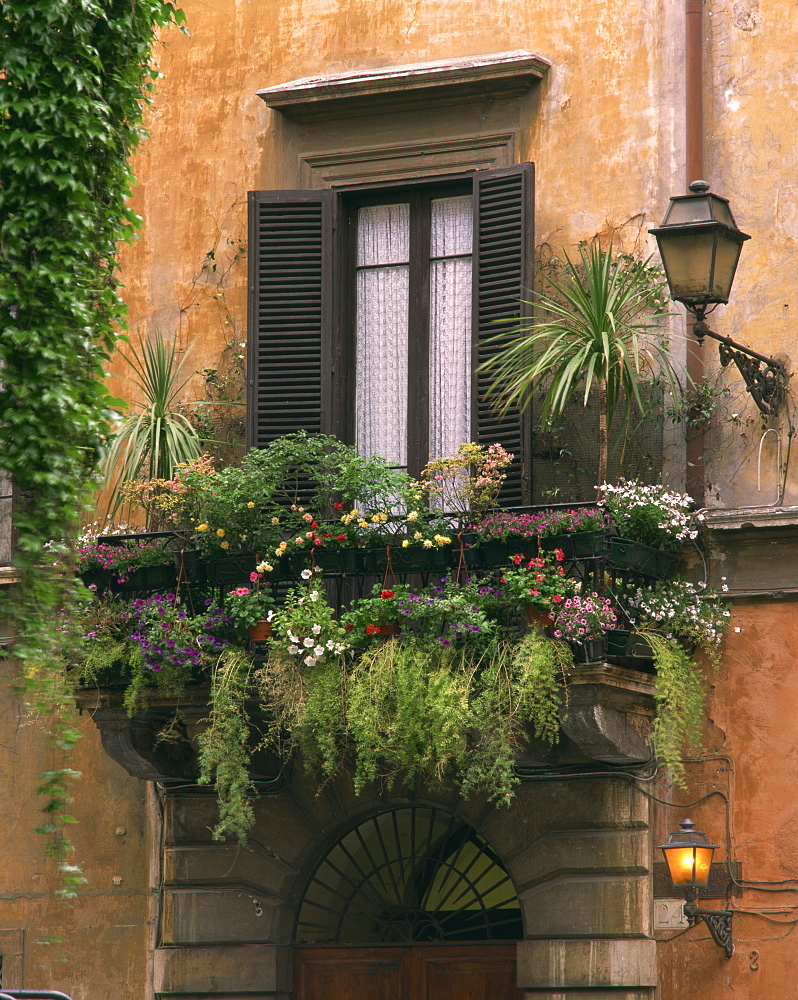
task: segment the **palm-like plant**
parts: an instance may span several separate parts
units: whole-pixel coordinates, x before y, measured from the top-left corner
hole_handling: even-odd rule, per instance
[[[598,483],[606,481],[609,425],[623,400],[623,430],[627,427],[633,401],[643,411],[639,384],[656,376],[665,378],[674,397],[681,394],[681,386],[664,337],[663,321],[668,314],[661,293],[664,282],[653,277],[650,262],[613,254],[611,246],[604,250],[595,242],[588,246],[580,246],[578,261],[565,255],[563,279],[548,279],[547,288],[537,296],[534,305],[541,319],[522,322],[512,332],[508,343],[506,333],[497,338],[507,345],[482,367],[495,375],[489,391],[496,398],[499,410],[504,413],[514,404],[524,408],[530,404],[533,383],[544,380],[548,385],[539,414],[541,427],[549,429],[573,397],[581,392],[585,406],[594,383],[597,389],[599,405]]]
[[[152,341],[139,338],[138,347],[130,355],[122,354],[124,360],[134,373],[133,381],[141,394],[133,411],[123,417],[114,435],[104,463],[106,485],[111,487],[107,516],[112,518],[122,503],[121,489],[125,484],[143,476],[149,479],[172,479],[177,463],[193,460],[201,453],[201,442],[194,427],[186,416],[180,412],[175,399],[192,376],[180,380],[180,374],[185,358],[178,360],[174,342],[168,342],[159,330]]]

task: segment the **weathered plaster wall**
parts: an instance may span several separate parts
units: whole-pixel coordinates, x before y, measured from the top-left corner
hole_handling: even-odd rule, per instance
[[[537,164],[537,240],[560,248],[600,232],[619,231],[619,239],[647,253],[652,245],[646,227],[658,222],[674,186],[681,186],[682,104],[678,66],[683,44],[677,4],[522,0],[477,0],[454,3],[443,0],[271,0],[185,0],[190,39],[170,29],[157,56],[165,75],[149,119],[152,135],[135,160],[137,179],[133,205],[146,221],[141,240],[122,254],[131,330],[177,332],[196,370],[215,366],[225,341],[244,341],[246,265],[237,253],[245,236],[247,189],[296,186],[296,162],[288,154],[296,128],[255,96],[256,90],[305,76],[520,49],[536,52],[552,63],[537,100],[528,102],[519,135],[519,157]],[[357,123],[330,124],[327,144],[352,142]],[[465,130],[476,134],[484,127],[491,109],[476,106]],[[425,130],[446,132],[446,113],[440,113]],[[203,270],[207,251],[216,249],[217,271]],[[381,121],[382,142],[391,142],[393,121]]]
[[[79,822],[66,830],[77,850],[72,860],[82,865],[87,881],[73,907],[61,905],[53,895],[60,885],[53,859],[44,857],[44,839],[33,831],[46,820],[35,792],[43,770],[66,766],[61,753],[46,745],[42,730],[47,721],[25,716],[12,692],[7,664],[0,680],[0,754],[4,787],[0,802],[0,825],[3,831],[0,871],[0,956],[2,960],[2,985],[9,988],[58,989],[78,1000],[92,1000],[104,996],[122,1000],[144,998],[148,972],[147,945],[151,913],[148,787],[129,776],[101,750],[98,731],[86,714],[78,723],[83,736],[67,765],[82,771],[83,779],[74,785],[75,801],[69,810]]]
[[[688,808],[659,808],[654,826],[655,843],[663,843],[686,815],[715,843],[722,845],[715,858],[727,858],[726,798],[732,859],[743,863],[743,878],[760,883],[759,887],[748,887],[733,901],[735,953],[729,961],[710,940],[703,925],[660,945],[660,993],[662,1000],[697,995],[713,1000],[747,997],[789,998],[794,992],[795,930],[798,917],[798,809],[794,792],[798,779],[798,740],[795,723],[798,689],[794,666],[798,653],[798,602],[735,605],[733,627],[726,640],[723,663],[713,683],[704,751],[700,760],[688,764],[688,789],[659,788],[660,797],[689,804],[708,794],[706,801]],[[706,908],[722,908],[723,900],[708,900]],[[661,931],[657,936],[669,939],[673,932]]]
[[[715,191],[729,198],[738,226],[753,238],[744,246],[730,303],[715,314],[714,329],[771,356],[795,358],[797,352],[795,278],[798,261],[798,189],[795,178],[795,136],[798,129],[798,108],[794,99],[798,77],[794,41],[796,9],[788,0],[763,3],[758,0],[737,0],[733,3],[710,2],[705,6],[707,139],[705,147],[706,176]],[[708,502],[722,506],[775,502],[777,495],[777,435],[768,433],[762,452],[762,492],[757,491],[757,451],[764,428],[757,410],[748,403],[735,369],[718,377],[718,385],[728,385],[731,393],[726,412],[740,414],[739,426],[715,426],[709,442],[707,478],[712,488]],[[786,456],[788,421],[785,413],[766,424],[776,429],[782,445],[782,460]],[[798,478],[791,468],[784,503],[798,503]],[[705,345],[709,373],[717,373],[716,351]]]

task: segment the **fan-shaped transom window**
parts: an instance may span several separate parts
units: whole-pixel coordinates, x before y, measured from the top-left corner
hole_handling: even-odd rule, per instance
[[[306,944],[368,944],[405,942],[518,940],[523,936],[520,908],[511,879],[489,844],[472,827],[447,812],[429,807],[403,807],[374,816],[351,830],[332,848],[316,870],[305,893],[297,925],[296,942]]]

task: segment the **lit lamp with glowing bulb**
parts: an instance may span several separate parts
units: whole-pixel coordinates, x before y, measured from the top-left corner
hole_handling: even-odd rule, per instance
[[[730,958],[734,950],[731,925],[733,913],[729,910],[702,910],[696,904],[700,889],[706,887],[709,879],[713,854],[718,845],[710,844],[705,834],[695,830],[695,825],[689,818],[680,822],[680,830],[669,834],[668,843],[659,847],[664,853],[673,887],[684,891],[687,902],[684,906],[684,913],[691,927],[702,921],[707,925],[714,942],[724,949],[726,957]]]

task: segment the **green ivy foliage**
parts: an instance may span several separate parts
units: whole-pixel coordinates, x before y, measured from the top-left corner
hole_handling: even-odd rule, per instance
[[[142,98],[150,92],[158,75],[151,56],[154,33],[165,25],[183,22],[183,13],[166,0],[3,0],[0,14],[0,161],[3,165],[0,198],[0,448],[3,466],[12,474],[21,499],[15,518],[20,569],[30,566],[46,540],[59,537],[74,523],[106,434],[109,401],[101,380],[125,312],[117,290],[115,253],[120,240],[130,240],[139,220],[127,205],[131,182],[130,155],[141,137]]]
[[[51,721],[43,737],[58,755],[68,754],[78,737],[55,652],[56,640],[45,624],[70,585],[69,576],[42,570],[42,548],[49,540],[67,537],[78,521],[108,432],[111,401],[103,385],[104,368],[123,326],[124,306],[118,294],[116,251],[120,240],[131,241],[139,220],[127,204],[132,178],[129,159],[142,136],[142,110],[158,76],[151,55],[156,32],[185,18],[170,0],[1,0],[0,5],[0,436],[0,465],[12,475],[18,498],[14,513],[16,556],[21,585],[3,591],[2,614],[16,626],[15,656],[22,662],[21,685],[30,710]],[[68,780],[78,775],[62,761],[44,774],[38,791],[44,801],[45,822],[37,829],[47,838],[47,852],[55,856],[67,899],[82,879],[79,867],[68,862]]]

